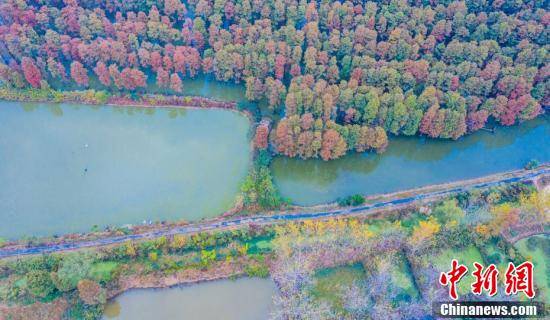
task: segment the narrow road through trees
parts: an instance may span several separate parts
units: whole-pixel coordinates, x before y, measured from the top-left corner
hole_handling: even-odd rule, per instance
[[[393,209],[419,201],[424,200],[437,199],[449,195],[464,192],[475,189],[492,187],[501,184],[532,180],[545,175],[550,175],[550,165],[546,164],[533,170],[522,170],[498,174],[476,179],[462,181],[439,187],[437,191],[421,192],[425,188],[421,188],[416,191],[411,191],[412,195],[371,203],[357,207],[345,208],[323,211],[305,212],[287,212],[269,215],[259,215],[248,217],[231,218],[224,220],[220,220],[175,227],[157,231],[104,238],[96,240],[26,247],[8,248],[0,249],[0,258],[28,255],[43,254],[103,246],[123,243],[132,240],[139,240],[152,239],[164,236],[171,236],[177,234],[192,234],[205,231],[222,230],[255,224],[262,225],[310,219],[368,215],[386,208]]]

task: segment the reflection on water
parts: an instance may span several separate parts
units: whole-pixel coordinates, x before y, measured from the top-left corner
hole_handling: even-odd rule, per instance
[[[140,223],[144,220],[168,220],[185,219],[192,220],[218,215],[232,205],[240,183],[246,174],[249,159],[248,120],[240,114],[225,110],[191,110],[160,108],[95,107],[69,104],[61,105],[0,102],[0,217],[0,221],[10,221],[0,224],[0,237],[11,238],[27,235],[46,235],[89,230],[92,226],[121,225],[128,223]]]
[[[283,195],[298,204],[308,205],[332,201],[338,198],[356,193],[367,194],[383,193],[437,183],[476,177],[497,172],[520,168],[531,159],[542,161],[550,161],[550,126],[546,116],[512,127],[498,127],[494,133],[482,131],[464,137],[457,141],[428,139],[419,137],[392,137],[387,151],[380,155],[372,153],[353,154],[337,160],[327,162],[317,159],[304,161],[299,159],[276,158],[272,165],[275,182]]]
[[[245,93],[245,88],[243,83],[238,84],[231,82],[223,82],[215,80],[214,76],[201,74],[193,78],[187,78],[183,80],[182,91],[181,95],[190,96],[199,96],[224,101],[234,101],[238,103],[246,103],[247,101]],[[163,88],[159,88],[156,83],[154,77],[150,77],[148,83],[147,92],[165,94],[171,94],[174,93]]]
[[[119,316],[121,312],[121,306],[118,300],[110,302],[105,306],[104,313],[105,318],[110,319],[114,318]]]
[[[59,105],[55,104],[48,104],[47,107],[51,114],[55,116],[61,116],[63,115],[63,111],[61,107]]]
[[[231,82],[224,83],[224,82],[217,81],[211,76],[200,75],[193,79],[185,79],[183,83],[183,94],[191,96],[201,96],[221,100],[228,101],[245,102],[246,100],[244,85]]]
[[[168,289],[153,289],[135,290],[125,293],[106,306],[104,319],[117,320],[172,320],[176,319],[195,320],[256,320],[268,318],[272,304],[272,297],[277,290],[272,280],[260,279],[251,279],[245,278],[233,281],[229,280],[224,280]]]
[[[181,94],[185,96],[198,96],[223,101],[227,101],[236,102],[240,107],[245,108],[258,117],[258,121],[263,116],[268,116],[276,119],[280,116],[275,114],[267,108],[267,102],[265,99],[258,102],[251,102],[246,99],[246,92],[244,83],[224,82],[216,80],[214,76],[210,75],[199,74],[194,78],[187,78],[183,79],[182,92]],[[164,88],[159,88],[156,83],[153,77],[149,77],[147,93],[173,94],[173,92]]]

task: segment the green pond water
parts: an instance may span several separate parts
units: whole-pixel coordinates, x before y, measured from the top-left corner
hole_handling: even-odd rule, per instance
[[[249,165],[248,119],[238,113],[225,110],[189,109],[97,107],[66,104],[61,105],[6,102],[0,102],[0,228],[0,238],[14,238],[29,235],[48,235],[61,233],[87,231],[93,226],[119,225],[140,223],[144,220],[194,220],[218,215],[231,207]]]
[[[279,157],[272,162],[272,169],[275,182],[282,195],[298,205],[309,205],[330,202],[342,197],[359,193],[367,195],[390,192],[433,184],[477,177],[503,171],[522,168],[529,160],[536,159],[541,162],[550,161],[550,122],[547,117],[543,116],[534,120],[511,127],[497,127],[495,133],[483,131],[463,137],[457,141],[428,139],[417,137],[391,137],[387,151],[381,155],[372,153],[352,154],[337,160],[326,162],[319,159],[304,160]]]
[[[267,101],[263,100],[256,102],[251,102],[246,99],[246,91],[243,83],[225,82],[218,81],[211,75],[208,76],[201,74],[193,78],[188,78],[183,81],[183,85],[182,94],[189,96],[200,96],[223,101],[236,101],[239,107],[244,108],[251,112],[257,119],[258,122],[262,116],[269,117],[276,120],[280,118],[280,114],[274,114],[273,111],[268,109],[267,105]]]
[[[183,83],[182,94],[190,96],[201,96],[214,99],[226,101],[235,101],[239,103],[247,103],[244,86],[243,84],[236,84],[232,82],[223,82],[217,81],[210,76],[206,76],[202,74],[193,79],[189,78],[184,80]]]
[[[190,96],[199,96],[222,101],[233,101],[237,103],[239,107],[245,108],[253,114],[259,117],[262,115],[272,117],[276,116],[267,107],[267,102],[263,100],[259,102],[251,102],[246,99],[246,91],[243,82],[239,83],[217,81],[214,76],[210,75],[199,74],[194,78],[185,78],[183,82],[181,95]],[[158,87],[153,77],[150,77],[147,92],[163,94],[174,94],[174,92],[166,89]]]
[[[225,280],[203,283],[189,286],[166,289],[155,289],[133,290],[122,295],[106,306],[104,320],[172,320],[176,319],[195,320],[259,320],[268,319],[272,305],[272,298],[276,291],[275,283],[266,279],[254,279],[244,278],[233,281]]]

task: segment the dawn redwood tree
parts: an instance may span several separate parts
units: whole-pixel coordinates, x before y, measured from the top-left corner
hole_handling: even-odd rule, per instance
[[[60,79],[64,81],[67,80],[67,75],[66,70],[64,66],[61,62],[56,61],[55,59],[50,57],[47,61],[47,65],[48,73],[49,71],[51,77],[55,79]]]
[[[153,70],[156,70],[161,67],[163,63],[161,54],[157,51],[155,51],[150,54],[150,64]]]
[[[182,50],[178,50],[174,53],[173,60],[174,71],[184,74],[186,73],[186,59],[185,54]]]
[[[268,142],[269,128],[268,124],[261,123],[261,124],[257,126],[256,131],[254,143],[256,148],[259,149],[266,149],[268,146]]]
[[[115,86],[119,89],[122,89],[124,85],[122,77],[117,65],[115,64],[111,64],[108,69],[111,77]]]
[[[173,73],[170,77],[170,88],[174,91],[180,93],[183,91],[183,85],[181,80],[178,74],[177,73]]]
[[[35,64],[33,59],[26,57],[24,57],[21,62],[21,66],[25,78],[30,85],[35,88],[39,88],[41,86],[41,82],[42,78],[40,70]]]
[[[156,82],[158,87],[161,88],[168,88],[170,85],[170,75],[167,71],[162,68],[158,68],[156,72]]]
[[[95,65],[97,66],[93,69],[99,80],[102,84],[106,86],[110,86],[111,84],[111,79],[109,71],[106,65],[101,61],[100,61]]]
[[[124,68],[120,74],[124,88],[129,90],[133,90],[139,87],[146,87],[146,77],[144,73],[137,69],[133,68]]]
[[[168,16],[170,16],[175,13],[178,13],[178,15],[185,15],[187,11],[184,4],[178,0],[165,0],[164,3],[164,13]]]
[[[284,55],[279,54],[279,55],[276,56],[275,61],[275,67],[274,71],[276,79],[281,80],[283,79],[285,71],[286,59]]]
[[[283,154],[287,156],[292,157],[296,156],[296,143],[293,136],[291,127],[288,119],[283,117],[279,122],[275,131],[274,142],[277,152]]]
[[[328,129],[323,133],[323,137],[322,146],[320,154],[323,160],[327,160],[339,158],[341,156],[346,153],[347,146],[345,141],[337,131],[333,129]]]
[[[70,70],[71,78],[80,86],[88,86],[89,80],[88,73],[87,75],[87,70],[81,63],[77,61],[73,61],[70,66]]]

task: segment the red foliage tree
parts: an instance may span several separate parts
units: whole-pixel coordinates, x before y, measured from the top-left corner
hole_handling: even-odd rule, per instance
[[[329,160],[338,158],[344,154],[345,154],[347,146],[345,141],[337,131],[333,129],[329,129],[323,134],[322,141],[322,146],[320,154],[323,160]]]
[[[292,129],[287,118],[283,118],[278,124],[275,133],[274,142],[276,147],[276,151],[284,155],[292,157],[296,156],[296,143],[292,134]]]
[[[167,88],[170,84],[170,75],[167,71],[162,68],[161,68],[157,69],[156,79],[157,85],[160,88]]]
[[[186,61],[190,76],[193,77],[200,71],[202,62],[201,59],[199,51],[196,49],[188,46],[185,54],[186,56]]]
[[[268,145],[268,143],[269,127],[267,123],[261,123],[256,129],[256,131],[254,143],[256,148],[259,149],[266,149]]]
[[[156,70],[163,65],[161,64],[163,63],[161,54],[157,51],[155,51],[150,54],[150,64],[153,70]]]
[[[290,71],[290,73],[293,77],[297,77],[297,76],[301,75],[301,68],[299,64],[292,64]]]
[[[109,67],[109,73],[116,87],[120,89],[123,88],[123,83],[121,75],[116,64],[111,64]]]
[[[186,73],[186,58],[183,51],[182,50],[178,50],[174,53],[173,60],[173,66],[175,71],[184,74]]]
[[[412,74],[415,79],[420,82],[422,82],[426,80],[429,74],[429,65],[427,61],[425,60],[414,61],[410,60],[406,60],[405,63],[405,70]]]
[[[173,63],[171,58],[169,56],[165,55],[162,60],[163,62],[163,66],[167,71],[171,71],[173,67]]]
[[[35,88],[39,88],[41,86],[41,82],[42,78],[40,70],[35,64],[33,59],[26,57],[24,57],[21,62],[21,66],[25,78],[30,85]]]
[[[88,76],[87,71],[81,63],[77,61],[73,61],[70,66],[70,73],[73,80],[80,86],[88,86],[89,81],[89,77]]]
[[[315,120],[314,119],[312,114],[311,113],[307,113],[303,115],[302,114],[300,121],[300,125],[303,130],[310,130]]]
[[[425,134],[431,136],[432,128],[435,120],[437,116],[437,112],[439,109],[439,105],[435,104],[434,103],[425,113],[421,121],[419,130],[421,134]]]
[[[468,131],[472,132],[481,129],[485,124],[488,118],[489,113],[485,110],[479,110],[481,111],[477,111],[469,113],[467,117],[467,123]]]
[[[165,0],[164,3],[164,13],[169,16],[175,13],[182,15],[186,13],[185,5],[181,3],[180,0]]]
[[[102,84],[106,86],[110,86],[111,84],[111,79],[108,68],[107,67],[104,62],[99,61],[96,65],[97,66],[93,69],[99,80]]]
[[[170,88],[174,91],[180,93],[183,91],[183,85],[181,80],[177,73],[173,73],[170,77]]]
[[[121,73],[120,75],[122,79],[123,86],[127,89],[129,90],[133,90],[137,88],[138,87],[145,87],[146,85],[146,78],[144,73],[137,69],[133,68],[124,68]]]
[[[282,54],[281,56],[280,54],[276,56],[275,61],[275,75],[276,79],[281,80],[283,79],[285,70],[286,59]]]

